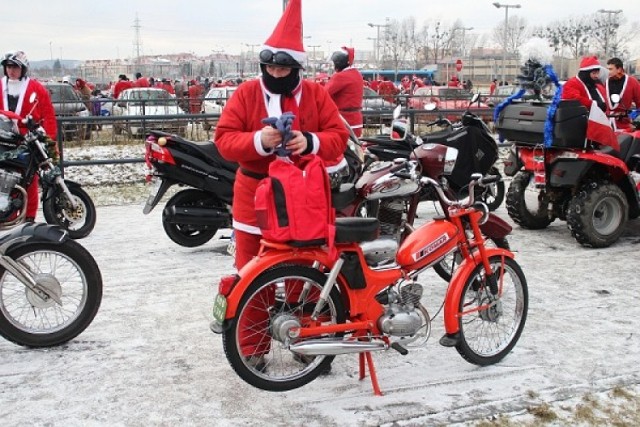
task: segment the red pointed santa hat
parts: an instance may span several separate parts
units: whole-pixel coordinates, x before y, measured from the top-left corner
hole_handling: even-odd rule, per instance
[[[307,56],[304,50],[303,44],[301,0],[289,0],[287,6],[276,27],[271,35],[262,46],[262,50],[269,50],[274,53],[281,51],[289,54],[303,67]]]
[[[348,61],[348,65],[353,65],[355,55],[355,51],[354,48],[350,47],[342,46],[341,49],[341,51],[345,53],[347,55]]]
[[[586,71],[598,69],[601,67],[599,62],[597,56],[588,56],[581,59],[579,71]]]

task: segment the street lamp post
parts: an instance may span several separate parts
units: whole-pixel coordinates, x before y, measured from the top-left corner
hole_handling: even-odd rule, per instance
[[[320,47],[320,45],[309,45],[308,47],[312,49],[312,66],[313,74],[314,78],[315,78],[317,71],[317,64],[316,53],[316,49]]]
[[[254,47],[258,47],[262,45],[258,44],[249,44],[245,43],[245,47],[246,46],[250,48],[251,59],[250,57],[249,61],[250,65],[254,60],[255,62],[254,51]],[[257,71],[255,72],[259,74],[259,70],[255,70]],[[253,67],[251,67],[252,69],[251,71],[253,72]]]
[[[609,10],[602,9],[598,10],[598,13],[608,14],[607,23],[607,27],[605,33],[605,50],[604,54],[607,59],[609,57],[608,53],[609,49],[609,37],[610,27],[612,22],[611,15],[616,15],[622,12],[622,10]]]
[[[384,24],[378,24],[368,23],[367,25],[372,28],[376,27],[377,31],[376,42],[375,56],[376,64],[377,68],[380,68],[379,60],[380,56],[379,57],[380,43],[380,28],[385,28],[385,29],[389,27],[389,19],[387,16],[386,21],[388,21]]]
[[[502,82],[506,82],[505,73],[505,68],[507,45],[507,41],[508,19],[508,12],[509,8],[514,8],[516,9],[521,8],[521,4],[502,4],[498,2],[494,2],[493,5],[497,8],[505,8],[505,20],[504,35],[503,46],[502,69]]]

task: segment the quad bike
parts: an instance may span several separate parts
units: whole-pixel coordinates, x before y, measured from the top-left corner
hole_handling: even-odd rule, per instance
[[[599,144],[587,138],[588,132],[589,111],[576,100],[560,100],[561,87],[558,83],[556,95],[551,102],[538,101],[520,102],[512,100],[496,109],[496,127],[501,136],[513,142],[510,156],[505,162],[505,174],[514,176],[507,194],[506,206],[509,216],[524,229],[543,229],[557,218],[566,221],[573,237],[583,246],[596,248],[607,247],[615,243],[622,234],[628,219],[637,218],[640,214],[640,201],[633,174],[640,159],[640,133],[617,133],[619,150]],[[551,67],[547,66],[545,71],[557,82]],[[551,109],[555,114],[547,113]]]

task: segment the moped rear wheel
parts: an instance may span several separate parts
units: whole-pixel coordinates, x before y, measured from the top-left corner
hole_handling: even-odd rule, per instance
[[[500,256],[492,256],[489,263],[496,275],[499,291],[496,299],[492,294],[488,286],[485,268],[481,263],[473,271],[464,286],[459,305],[459,337],[456,348],[460,355],[469,362],[481,366],[497,363],[501,360],[510,352],[517,342],[525,325],[528,308],[528,289],[526,279],[518,263],[513,258],[504,258]]]
[[[298,265],[285,265],[268,270],[262,274],[249,286],[237,308],[236,316],[223,334],[223,345],[226,356],[232,367],[243,380],[255,387],[270,391],[285,391],[300,387],[310,382],[322,373],[326,372],[335,356],[301,356],[288,349],[284,332],[291,326],[304,326],[309,324],[311,315],[326,279],[325,275],[316,269]],[[318,319],[323,324],[345,323],[345,312],[339,292],[334,287]],[[340,334],[322,336],[323,338],[340,336]]]
[[[212,197],[204,191],[193,189],[188,189],[176,193],[167,203],[163,212],[162,224],[167,235],[171,240],[180,245],[186,247],[195,247],[203,245],[212,239],[218,230],[218,226],[212,225],[184,224],[180,223],[170,222],[166,216],[165,211],[172,206],[187,207],[201,207],[225,209],[225,205],[220,201]]]

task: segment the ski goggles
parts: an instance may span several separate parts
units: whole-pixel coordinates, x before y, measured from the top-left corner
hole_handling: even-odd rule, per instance
[[[265,49],[260,52],[259,57],[261,64],[292,68],[301,68],[301,64],[294,59],[290,54],[283,51],[278,51],[274,53],[270,50]]]

